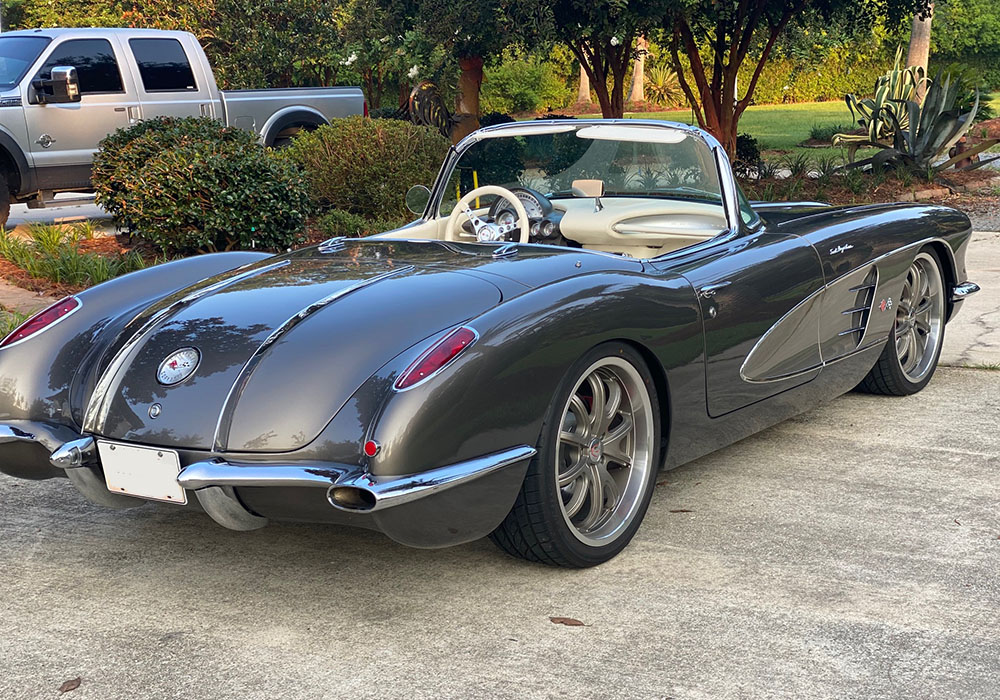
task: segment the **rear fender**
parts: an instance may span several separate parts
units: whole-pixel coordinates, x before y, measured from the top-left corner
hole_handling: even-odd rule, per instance
[[[0,351],[0,420],[37,420],[77,427],[81,424],[84,403],[96,380],[101,357],[113,346],[127,324],[150,305],[170,294],[204,279],[270,257],[263,253],[246,252],[203,255],[170,262],[126,275],[76,294],[82,305],[76,312],[34,337]]]
[[[662,366],[650,368],[654,375],[665,369],[668,383],[675,372],[679,381],[701,387],[696,396],[704,401],[703,341],[696,299],[686,280],[670,275],[656,280],[628,274],[595,274],[565,280],[519,296],[464,324],[476,330],[480,338],[434,378],[405,391],[391,391],[370,435],[382,448],[367,466],[373,474],[390,476],[418,472],[519,445],[534,446],[555,393],[569,366],[589,349],[605,341],[621,340],[635,344]],[[431,339],[395,359],[392,376],[397,376],[431,343]]]

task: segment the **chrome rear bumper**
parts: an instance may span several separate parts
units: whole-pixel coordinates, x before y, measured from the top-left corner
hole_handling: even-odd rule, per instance
[[[429,496],[469,482],[531,458],[537,451],[533,448],[523,445],[420,473],[400,476],[380,477],[356,468],[333,465],[242,465],[216,460],[195,463],[183,469],[178,476],[178,483],[186,489],[195,490],[213,486],[228,487],[314,487],[327,489],[327,498],[335,509],[352,512],[374,512]]]
[[[980,291],[980,287],[976,284],[972,282],[966,282],[955,286],[952,290],[951,302],[958,302]]]

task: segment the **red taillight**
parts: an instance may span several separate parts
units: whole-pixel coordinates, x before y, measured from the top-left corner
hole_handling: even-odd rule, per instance
[[[71,296],[65,298],[30,318],[2,340],[0,344],[0,348],[5,347],[34,336],[70,314],[80,307],[82,303],[75,297]]]
[[[405,390],[423,381],[442,369],[453,360],[476,340],[477,336],[476,332],[466,327],[459,327],[434,344],[429,350],[424,353],[400,375],[394,386],[396,390]]]
[[[366,98],[363,103],[363,116],[365,117],[369,117],[369,107]]]

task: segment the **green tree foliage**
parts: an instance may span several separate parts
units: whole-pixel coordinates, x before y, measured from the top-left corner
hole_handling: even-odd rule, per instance
[[[927,8],[927,0],[786,0],[741,0],[737,2],[718,2],[714,0],[674,0],[665,16],[663,25],[683,91],[694,108],[699,124],[717,137],[731,154],[735,151],[739,117],[752,102],[757,83],[778,41],[790,27],[808,21],[835,24],[855,32],[880,25],[894,26]],[[754,67],[748,82],[737,85],[740,69],[746,62]]]
[[[936,3],[931,40],[932,44],[932,63],[938,65],[959,62],[971,67],[980,73],[983,86],[1000,89],[1000,16],[1000,3],[995,0],[948,0]]]
[[[587,73],[593,90],[597,97],[604,117],[617,118],[624,115],[624,92],[630,63],[634,57],[636,37],[647,33],[660,24],[669,3],[657,0],[557,0],[548,5],[556,39],[568,47]]]

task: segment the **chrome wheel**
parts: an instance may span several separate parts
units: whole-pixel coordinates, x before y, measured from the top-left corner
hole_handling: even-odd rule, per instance
[[[582,375],[565,406],[556,447],[556,462],[558,498],[563,517],[576,538],[591,546],[607,545],[626,529],[642,503],[650,473],[654,468],[654,429],[650,396],[640,373],[629,361],[618,357],[606,357],[594,363]]]
[[[894,336],[897,356],[903,375],[912,383],[920,382],[935,366],[942,335],[945,304],[942,277],[936,261],[926,253],[920,253],[907,272],[902,292],[897,307]]]

